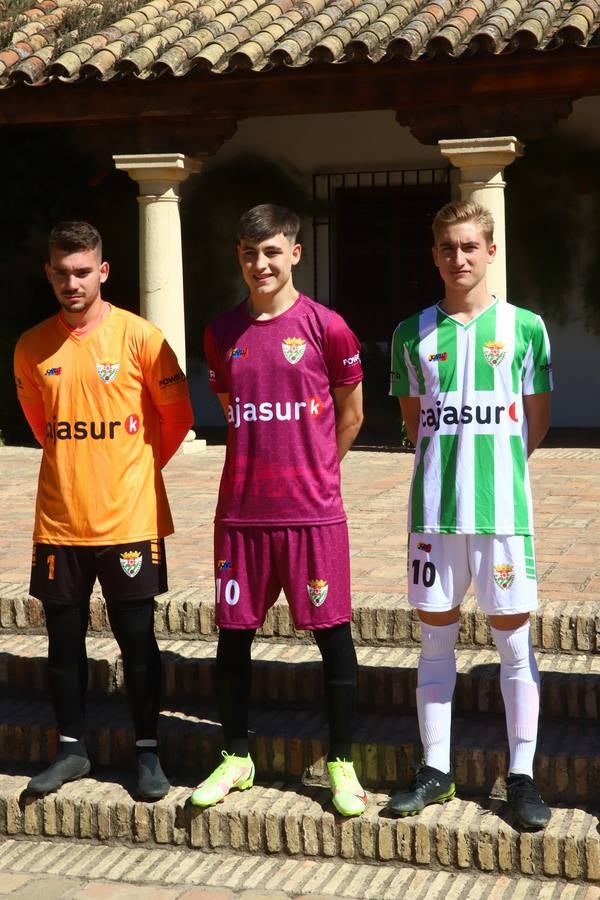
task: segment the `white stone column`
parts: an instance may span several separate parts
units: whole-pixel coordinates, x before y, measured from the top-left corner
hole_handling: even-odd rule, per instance
[[[114,155],[113,159],[117,169],[125,171],[139,186],[139,246],[140,314],[158,326],[175,352],[181,368],[186,371],[185,315],[180,213],[179,214],[180,185],[191,174],[201,171],[201,161],[181,154],[158,154]],[[199,449],[200,442],[195,440],[195,433],[191,430],[185,439],[184,448]]]
[[[116,168],[124,171],[139,184],[139,263],[140,285],[140,314],[158,326],[175,352],[182,369],[186,370],[185,321],[180,213],[179,215],[180,185],[192,173],[201,171],[201,162],[181,154],[167,154],[113,155]]]
[[[495,223],[494,236],[497,247],[495,260],[489,267],[487,281],[490,291],[501,299],[506,301],[506,248],[505,225],[504,168],[523,154],[523,144],[511,135],[506,137],[476,138],[439,141],[440,151],[460,172],[460,200],[473,200],[492,212]]]

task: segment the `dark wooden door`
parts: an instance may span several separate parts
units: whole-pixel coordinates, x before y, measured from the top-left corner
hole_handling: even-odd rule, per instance
[[[437,210],[450,199],[450,187],[447,183],[401,186],[384,186],[341,188],[336,191],[333,243],[333,306],[346,319],[361,341],[389,342],[397,324],[412,313],[440,299],[442,295],[442,284],[432,259],[431,222]]]

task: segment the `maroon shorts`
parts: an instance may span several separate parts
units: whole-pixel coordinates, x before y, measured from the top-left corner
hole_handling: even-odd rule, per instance
[[[215,523],[216,622],[219,627],[235,629],[252,629],[261,627],[268,611],[283,588],[296,628],[312,630],[331,627],[351,620],[350,562],[347,523],[342,522],[328,525],[284,527],[238,527]]]

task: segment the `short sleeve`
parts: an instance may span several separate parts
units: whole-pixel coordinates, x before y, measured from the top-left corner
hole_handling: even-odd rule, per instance
[[[217,346],[212,328],[208,325],[205,330],[204,337],[204,349],[208,370],[208,377],[210,390],[216,394],[229,393],[229,388],[227,374],[222,363],[221,356]]]
[[[14,375],[18,398],[20,403],[33,404],[39,404],[43,402],[41,390],[39,385],[35,378],[31,361],[28,357],[25,345],[22,337],[16,345],[14,355]]]
[[[363,375],[360,353],[361,346],[359,340],[340,315],[334,314],[328,323],[325,334],[324,349],[325,360],[329,376],[330,386],[334,388],[357,383],[362,381]]]
[[[176,403],[188,398],[188,389],[186,376],[180,366],[175,353],[168,343],[160,330],[154,329],[145,337],[143,358],[144,362],[144,379],[152,397],[155,407]]]
[[[553,389],[553,379],[550,346],[548,335],[542,319],[537,315],[533,324],[529,347],[524,360],[523,385],[523,394],[528,395],[548,392]]]

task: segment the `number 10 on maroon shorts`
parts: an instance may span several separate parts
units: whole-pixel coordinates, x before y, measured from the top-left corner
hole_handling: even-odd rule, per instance
[[[299,629],[321,629],[347,622],[351,619],[350,567],[347,522],[315,526],[251,527],[228,526],[217,522],[215,528],[216,623],[219,627],[235,629],[254,629],[262,626],[267,612],[283,589],[290,607],[295,626]]]

